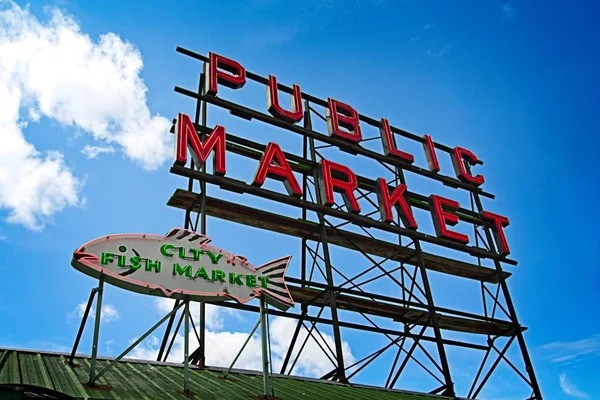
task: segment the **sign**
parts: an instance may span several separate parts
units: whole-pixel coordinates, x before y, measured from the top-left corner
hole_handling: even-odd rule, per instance
[[[140,293],[180,299],[187,298],[198,301],[219,301],[232,299],[243,304],[264,293],[266,302],[284,311],[295,304],[285,283],[284,276],[291,256],[279,258],[257,268],[247,262],[245,257],[233,254],[209,244],[211,239],[204,235],[184,229],[174,228],[164,236],[149,234],[118,234],[105,236],[92,240],[76,250],[73,255],[72,266],[91,277],[99,278],[102,274],[107,282],[124,289]]]
[[[475,173],[470,170],[482,163],[474,152],[462,147],[447,148],[434,142],[430,135],[420,137],[392,127],[386,118],[369,121],[378,127],[382,151],[378,152],[364,148],[360,144],[364,139],[361,124],[366,119],[351,106],[328,97],[325,108],[328,136],[296,125],[305,117],[301,99],[311,97],[302,93],[298,85],[292,85],[290,110],[284,109],[279,100],[280,87],[275,76],[270,75],[267,83],[267,108],[271,116],[234,105],[217,97],[220,85],[233,89],[241,89],[246,83],[246,70],[239,62],[210,52],[204,71],[206,77],[203,98],[221,106],[230,107],[231,112],[249,119],[257,119],[326,142],[352,154],[360,154],[427,177],[441,181],[449,186],[462,188],[475,192],[481,192],[480,186],[486,181],[484,175]],[[189,151],[196,165],[203,165],[213,152],[213,174],[223,178],[227,173],[226,157],[228,151],[226,127],[219,125],[208,129],[206,137],[199,137],[196,127],[188,115],[180,113],[177,117],[175,131],[176,136],[174,164],[178,167],[186,166]],[[315,185],[319,185],[322,195],[319,204],[330,208],[335,202],[334,197],[337,192],[342,196],[347,212],[355,215],[362,214],[357,191],[359,178],[349,167],[323,158],[318,165],[318,179]],[[267,178],[281,181],[288,195],[295,198],[303,198],[303,190],[294,173],[299,171],[296,163],[291,163],[277,143],[269,142],[257,166],[253,180],[248,185],[261,188]],[[393,213],[394,208],[405,228],[403,234],[414,238],[419,226],[413,215],[405,184],[393,186],[382,177],[378,177],[376,187],[380,221],[389,224],[394,220]],[[452,229],[459,221],[457,214],[461,207],[455,200],[433,194],[427,197],[427,201],[436,237],[444,241],[437,243],[455,248],[463,248],[471,242],[469,236]],[[507,217],[484,210],[476,217],[492,230],[500,258],[505,258],[511,253],[504,230],[510,224]],[[395,134],[400,132],[422,143],[427,167],[414,166],[415,156],[400,149],[401,145],[396,144]],[[438,155],[440,148],[449,155],[454,171],[454,177],[440,174]],[[420,240],[431,241],[427,235],[419,235]]]

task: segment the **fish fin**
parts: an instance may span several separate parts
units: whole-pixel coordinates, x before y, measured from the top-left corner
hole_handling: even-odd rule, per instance
[[[268,278],[267,288],[259,288],[266,296],[265,300],[270,304],[284,311],[294,305],[294,301],[289,291],[285,282],[285,273],[292,256],[287,256],[269,262],[261,266],[256,271],[261,275]]]
[[[165,238],[173,238],[179,240],[186,241],[188,244],[197,245],[199,246],[208,243],[212,240],[210,238],[204,235],[187,229],[181,228],[172,228],[165,236]]]

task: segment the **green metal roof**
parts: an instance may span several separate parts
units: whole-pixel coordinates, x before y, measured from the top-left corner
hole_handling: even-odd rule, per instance
[[[89,357],[77,356],[74,361],[74,365],[68,365],[68,354],[24,350],[0,349],[0,398],[29,398],[25,397],[12,397],[6,389],[13,386],[32,387],[31,392],[54,394],[59,399],[58,393],[70,396],[76,399],[129,399],[133,400],[202,399],[246,400],[260,396],[263,388],[262,374],[250,371],[234,370],[226,380],[222,378],[224,369],[219,368],[200,369],[194,366],[190,367],[190,386],[193,396],[183,394],[183,368],[181,364],[164,363],[134,360],[122,360],[99,379],[97,388],[90,388],[85,385],[88,379],[90,364]],[[365,399],[374,400],[418,400],[447,399],[443,397],[370,387],[359,385],[348,385],[311,379],[277,375],[273,377],[275,397],[286,400],[306,399],[315,400]],[[101,369],[110,362],[110,358],[99,358],[97,369]]]

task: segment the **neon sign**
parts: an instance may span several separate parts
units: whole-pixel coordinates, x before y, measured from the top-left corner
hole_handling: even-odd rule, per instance
[[[293,306],[294,302],[286,286],[284,276],[291,257],[289,256],[274,260],[257,268],[247,262],[245,257],[234,255],[222,249],[209,244],[210,238],[189,230],[174,228],[164,236],[147,234],[121,234],[104,236],[90,241],[76,250],[73,255],[72,266],[84,273],[93,277],[98,277],[102,274],[106,281],[118,287],[140,293],[175,298],[205,301],[218,301],[232,299],[244,304],[264,293],[267,302],[283,310]]]
[[[180,113],[177,118],[175,131],[176,137],[175,165],[186,165],[188,148],[197,166],[205,163],[212,152],[214,175],[226,176],[227,138],[226,127],[219,125],[215,126],[205,139],[201,140],[194,125],[188,115]],[[323,158],[318,166],[318,184],[323,194],[321,204],[327,206],[334,205],[334,192],[342,195],[347,212],[360,215],[361,208],[356,195],[357,175],[347,166]],[[339,139],[336,143],[342,150],[352,152],[358,149],[363,138],[360,124],[361,116],[353,107],[340,101],[329,98],[327,102],[326,118],[329,137]],[[382,117],[379,124],[383,156],[402,168],[415,168],[424,175],[446,181],[450,178],[439,174],[440,166],[436,150],[436,144],[428,134],[421,138],[428,169],[414,166],[414,156],[402,150],[396,143],[388,120]],[[298,198],[302,197],[303,191],[283,151],[277,143],[269,142],[259,162],[251,185],[261,187],[267,178],[281,181],[289,195]],[[416,232],[419,227],[405,194],[408,188],[404,183],[392,188],[384,178],[378,177],[377,195],[379,206],[380,221],[388,223],[393,222],[393,208],[406,228]],[[233,89],[241,89],[246,82],[246,70],[240,63],[214,53],[209,53],[209,62],[205,64],[205,93],[209,96],[217,96],[220,84]],[[460,222],[455,212],[460,208],[460,204],[454,200],[431,194],[428,198],[429,209],[437,237],[442,238],[459,245],[468,245],[469,237],[450,228]],[[294,84],[291,96],[291,107],[289,111],[280,105],[276,76],[270,75],[267,84],[267,109],[272,116],[292,126],[303,119],[302,93],[299,85]],[[472,151],[462,147],[456,147],[449,152],[454,170],[456,185],[476,190],[485,182],[485,176],[471,172],[471,168],[481,163],[479,159]],[[479,217],[493,232],[500,255],[504,257],[511,253],[504,231],[509,224],[508,218],[488,211],[480,213]]]

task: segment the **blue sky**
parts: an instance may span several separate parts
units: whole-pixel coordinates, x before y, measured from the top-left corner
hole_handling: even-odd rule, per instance
[[[176,187],[184,187],[185,181],[168,173],[172,150],[166,130],[178,112],[194,113],[194,102],[173,92],[174,85],[195,89],[200,64],[175,52],[177,44],[202,53],[220,52],[262,75],[274,74],[285,84],[297,83],[314,96],[338,98],[373,118],[387,117],[391,124],[422,135],[428,133],[444,145],[469,147],[484,161],[485,189],[498,195],[495,201],[484,201],[485,208],[511,218],[507,234],[518,267],[507,267],[513,274],[509,284],[521,323],[530,328],[525,336],[542,391],[547,399],[600,398],[600,384],[593,378],[600,373],[600,327],[595,309],[600,297],[600,272],[592,254],[600,246],[592,209],[599,191],[595,153],[600,61],[595,4],[529,1],[438,2],[331,0],[297,2],[260,0],[221,2],[144,2],[144,7],[119,1],[2,3],[0,23],[0,118],[4,139],[0,155],[0,319],[0,346],[69,350],[78,325],[77,308],[87,297],[94,281],[69,267],[72,250],[89,239],[112,232],[164,232],[183,223],[183,214],[164,205]],[[109,287],[105,299],[108,309],[102,331],[102,354],[116,355],[169,305]],[[247,238],[247,229],[210,219],[208,233],[216,244],[245,255],[257,265],[286,253],[299,255],[296,241],[265,235]],[[278,133],[277,142],[292,152],[298,141],[282,133],[228,118],[216,111],[209,118],[209,125],[221,123],[233,132],[264,143]],[[226,340],[226,332],[238,344],[255,317],[213,310],[210,331],[214,341]],[[481,299],[458,296],[460,281],[448,286],[435,274],[432,279],[438,303],[454,300],[475,310]],[[409,176],[410,190],[446,195],[467,205],[468,196],[422,178]],[[516,376],[504,371],[485,398],[517,398],[508,384]],[[248,89],[227,96],[264,111],[264,92]],[[369,353],[359,336],[349,332],[345,337],[356,360]],[[360,165],[360,174],[376,178],[372,165]],[[468,368],[465,359],[451,362],[456,372]],[[375,373],[360,375],[363,382],[378,383]],[[153,355],[153,344],[148,342],[138,356]],[[80,350],[89,351],[89,330]],[[235,162],[231,167],[241,172],[245,164]],[[320,367],[306,363],[303,372]],[[245,360],[252,367],[252,352]]]

